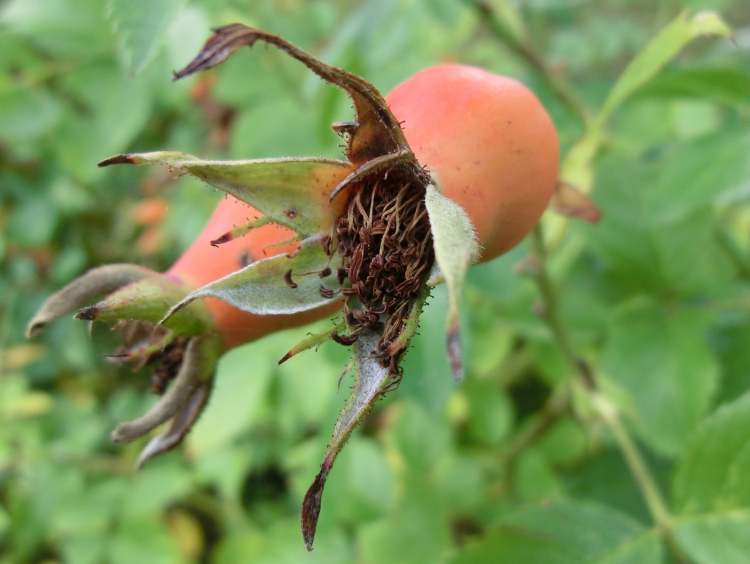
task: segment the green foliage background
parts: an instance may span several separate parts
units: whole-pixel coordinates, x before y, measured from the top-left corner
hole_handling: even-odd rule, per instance
[[[750,70],[750,6],[744,0],[564,0],[485,1],[495,20],[469,0],[256,1],[210,0],[9,0],[0,8],[0,562],[134,563],[191,562],[529,563],[747,563],[750,559]],[[692,43],[619,107],[599,132],[591,166],[569,157],[565,170],[584,187],[592,174],[593,197],[604,213],[599,225],[548,223],[548,233],[563,233],[547,264],[560,304],[561,320],[577,352],[589,362],[602,391],[594,395],[583,389],[539,313],[537,286],[516,267],[529,253],[528,245],[471,272],[466,294],[467,381],[454,386],[442,348],[444,289],[436,292],[406,366],[402,387],[387,397],[345,448],[329,480],[314,553],[304,553],[297,512],[349,386],[336,384],[346,353],[334,344],[277,368],[277,360],[306,330],[272,336],[229,353],[222,361],[212,402],[182,449],[133,472],[138,446],[114,447],[107,436],[114,424],[149,405],[145,376],[107,365],[102,354],[114,345],[108,332],[97,327],[91,340],[83,324],[63,319],[33,344],[23,339],[23,327],[43,298],[89,267],[110,262],[133,262],[164,269],[199,231],[219,195],[186,178],[168,186],[154,173],[96,169],[97,160],[121,151],[172,148],[206,156],[336,155],[338,148],[327,124],[348,115],[347,99],[274,51],[260,47],[237,56],[220,69],[208,104],[195,102],[194,79],[171,84],[170,73],[194,56],[212,26],[238,20],[271,30],[371,80],[384,91],[423,66],[457,60],[518,77],[538,92],[559,128],[564,155],[585,153],[593,137],[540,76],[511,48],[505,33],[531,44],[595,116],[625,66],[657,32],[683,10],[717,9],[735,32],[734,39],[703,38]],[[144,226],[134,221],[136,205],[144,198],[167,198],[170,207],[163,226]],[[658,49],[645,53],[645,65],[659,57]]]

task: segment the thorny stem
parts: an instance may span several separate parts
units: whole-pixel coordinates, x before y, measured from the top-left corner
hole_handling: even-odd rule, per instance
[[[590,112],[568,83],[552,70],[544,59],[527,40],[519,38],[502,19],[498,16],[490,3],[486,0],[462,0],[474,9],[494,36],[516,55],[525,61],[555,94],[558,98],[579,120],[586,130],[591,122]]]
[[[532,235],[532,249],[538,260],[533,276],[538,287],[543,307],[542,316],[559,348],[568,362],[576,371],[580,380],[582,392],[588,395],[600,420],[609,428],[643,496],[649,511],[657,527],[664,535],[667,543],[678,562],[684,560],[671,534],[672,518],[667,505],[652,473],[637,445],[623,424],[617,409],[598,388],[594,373],[586,361],[579,357],[574,348],[570,337],[560,317],[558,296],[547,270],[547,251],[541,226],[537,226]]]

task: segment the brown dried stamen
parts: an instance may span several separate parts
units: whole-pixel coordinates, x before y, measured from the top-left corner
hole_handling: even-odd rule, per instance
[[[368,183],[357,184],[351,187],[347,208],[335,225],[334,238],[337,252],[342,256],[346,283],[342,291],[345,297],[344,311],[351,336],[355,336],[365,328],[377,330],[381,334],[376,353],[382,365],[388,367],[396,380],[401,376],[398,363],[403,350],[394,353],[389,352],[390,346],[400,335],[414,303],[419,297],[434,261],[431,232],[424,200],[427,181],[426,175],[420,170],[416,175],[412,167],[391,168]]]
[[[189,339],[185,337],[167,338],[169,333],[165,329],[143,321],[120,321],[112,328],[120,334],[122,344],[114,354],[107,356],[112,360],[130,365],[135,372],[146,366],[153,367],[150,379],[150,388],[156,395],[162,395],[179,370],[184,358],[184,353]]]
[[[159,395],[163,394],[169,384],[177,374],[183,361],[185,349],[187,345],[188,338],[178,338],[171,342],[161,351],[155,354],[149,359],[149,363],[154,363],[155,367],[151,376],[150,386],[153,392]]]

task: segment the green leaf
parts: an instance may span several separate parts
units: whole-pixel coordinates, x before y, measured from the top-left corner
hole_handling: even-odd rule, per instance
[[[329,196],[333,189],[351,170],[351,165],[343,161],[317,158],[288,158],[228,161],[208,161],[183,153],[168,151],[117,155],[100,162],[98,166],[107,166],[115,164],[160,164],[177,174],[190,174],[227,193],[253,206],[274,222],[294,230],[303,236],[307,236],[324,231],[333,224],[337,209],[329,203]]]
[[[9,143],[17,143],[27,141],[34,141],[50,131],[59,122],[62,111],[61,104],[44,90],[40,89],[14,88],[0,93],[0,138]]]
[[[161,0],[157,1],[141,0],[108,0],[108,15],[119,41],[119,49],[124,60],[132,72],[138,73],[151,61],[156,54],[170,25],[179,13],[185,0]]]
[[[495,379],[485,379],[474,378],[466,383],[466,393],[468,401],[468,419],[466,423],[466,430],[471,439],[480,444],[499,446],[500,442],[506,437],[512,427],[513,409],[505,394],[500,390]]]
[[[435,186],[429,185],[427,189],[425,202],[429,217],[434,244],[435,258],[449,291],[449,306],[446,322],[446,345],[454,377],[459,381],[463,376],[463,359],[459,326],[460,301],[465,277],[470,265],[479,258],[480,251],[475,230],[468,216],[461,206],[441,194]]]
[[[682,513],[711,512],[719,506],[723,508],[742,507],[750,502],[747,496],[747,487],[743,480],[747,481],[747,474],[742,475],[748,468],[748,451],[750,444],[750,394],[746,394],[739,399],[722,407],[703,423],[689,442],[675,474],[674,494],[676,505]]]
[[[597,124],[600,128],[607,122],[615,110],[630,96],[650,79],[688,44],[699,37],[710,36],[728,37],[731,33],[730,29],[717,13],[709,11],[701,11],[691,16],[686,13],[680,15],[657,34],[630,63],[611,90],[597,118]]]
[[[750,551],[750,510],[741,510],[725,511],[703,515],[677,518],[675,522],[674,535],[680,549],[697,564],[746,564]]]
[[[573,502],[557,502],[533,507],[529,509],[511,513],[501,519],[498,528],[478,543],[462,551],[451,564],[487,564],[499,562],[522,562],[526,564],[658,564],[663,562],[662,548],[657,533],[644,527],[630,518],[608,507],[591,503]]]
[[[626,288],[634,293],[645,291],[690,294],[711,292],[724,294],[724,285],[729,282],[728,269],[716,242],[713,207],[732,195],[741,193],[750,171],[750,162],[746,157],[750,148],[750,135],[745,131],[728,128],[715,134],[666,149],[662,157],[638,160],[630,158],[609,159],[600,166],[597,183],[600,188],[597,198],[604,220],[594,228],[584,227],[587,237],[587,245],[594,250],[610,271],[612,287]]]
[[[347,448],[343,450],[337,459],[335,476],[327,489],[327,510],[333,510],[337,520],[352,524],[361,524],[383,517],[393,505],[395,500],[394,477],[383,448],[371,439],[354,436],[348,441]]]
[[[406,400],[399,406],[398,417],[388,429],[389,437],[400,453],[408,470],[421,477],[427,476],[434,471],[440,461],[449,451],[451,444],[449,423],[443,418],[427,412],[423,407],[412,401]],[[427,442],[424,437],[430,437]]]
[[[19,35],[33,44],[35,49],[40,49],[42,53],[54,54],[56,63],[72,61],[98,54],[110,47],[111,41],[111,32],[107,24],[104,3],[100,0],[11,0],[0,5],[0,16],[6,29],[11,30],[10,36]]]
[[[661,73],[652,80],[638,93],[638,97],[672,98],[670,97],[708,99],[731,106],[746,107],[750,104],[750,73],[743,69],[730,67],[706,67],[704,68],[687,68]]]
[[[89,182],[98,176],[102,177],[104,172],[93,166],[93,161],[102,155],[123,151],[146,125],[154,99],[149,78],[146,74],[133,78],[127,78],[109,61],[97,61],[77,66],[58,77],[66,99],[78,101],[63,116],[55,135],[50,141],[53,145],[56,159],[79,180]],[[111,195],[111,187],[107,186],[107,196]]]
[[[386,518],[359,528],[358,547],[361,547],[361,558],[357,561],[366,564],[396,563],[401,564],[417,564],[447,562],[448,554],[452,553],[451,530],[448,516],[439,496],[435,495],[433,483],[421,477],[405,482],[400,506]]]
[[[293,314],[316,308],[340,299],[338,292],[340,287],[335,274],[338,267],[338,254],[331,258],[325,253],[322,242],[324,238],[317,236],[302,241],[298,250],[291,255],[281,254],[252,263],[246,267],[208,284],[190,293],[168,311],[161,323],[165,322],[183,308],[196,299],[207,297],[218,298],[244,311],[260,315],[270,315]],[[334,297],[326,298],[321,293],[322,286],[334,292]],[[323,278],[319,274],[329,268],[329,275]]]
[[[603,372],[629,394],[632,409],[629,413],[642,439],[662,454],[675,455],[683,447],[709,408],[717,386],[719,373],[717,361],[705,342],[706,321],[701,314],[691,310],[676,308],[666,310],[649,301],[639,301],[617,312],[610,323],[612,328],[603,351]]]
[[[361,332],[355,345],[356,377],[351,397],[339,415],[319,473],[305,495],[302,510],[302,527],[304,540],[308,550],[312,549],[325,483],[336,457],[356,426],[369,412],[372,407],[383,394],[392,380],[392,375],[387,367],[383,367],[377,355],[379,336],[374,331]]]

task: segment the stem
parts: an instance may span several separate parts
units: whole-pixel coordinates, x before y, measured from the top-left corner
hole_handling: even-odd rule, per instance
[[[568,362],[577,372],[580,380],[582,392],[588,395],[600,420],[607,425],[624,457],[627,465],[636,482],[654,522],[663,535],[677,562],[684,560],[671,534],[672,518],[664,498],[658,487],[653,475],[636,443],[623,425],[616,407],[598,389],[595,376],[589,364],[577,354],[565,326],[560,318],[558,296],[547,270],[547,252],[542,229],[539,224],[532,234],[532,247],[538,261],[534,273],[534,277],[540,293],[543,306],[543,318],[547,324],[555,341]]]
[[[510,28],[496,13],[490,3],[484,0],[462,0],[475,10],[480,18],[496,38],[517,56],[526,62],[540,79],[544,81],[562,103],[577,117],[585,130],[591,122],[591,115],[586,106],[566,81],[553,71],[543,58],[527,40],[518,37]]]
[[[655,480],[642,455],[636,443],[623,425],[616,408],[606,397],[599,393],[594,393],[592,397],[595,408],[600,417],[608,426],[621,450],[629,469],[639,486],[651,515],[659,528],[667,532],[671,526],[671,516]]]

